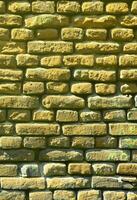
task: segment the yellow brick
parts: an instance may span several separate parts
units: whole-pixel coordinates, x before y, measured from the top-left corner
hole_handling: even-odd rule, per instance
[[[62,13],[78,13],[80,10],[80,4],[78,2],[74,1],[60,1],[62,2],[58,2],[57,5],[57,12]]]
[[[32,12],[35,13],[54,13],[55,11],[55,5],[54,1],[45,1],[47,2],[41,1],[35,1],[33,2],[32,3]]]
[[[67,83],[57,82],[48,82],[46,85],[46,89],[47,93],[52,94],[64,94],[68,92],[69,91],[69,87]]]
[[[54,119],[54,112],[52,111],[47,111],[49,110],[45,111],[35,111],[33,114],[33,120],[36,121],[53,121]]]
[[[29,2],[28,1],[24,2],[14,1],[12,2],[10,2],[8,6],[8,10],[12,12],[13,13],[25,13],[30,12],[31,8],[31,6]]]
[[[71,174],[76,174],[74,175],[78,174],[82,175],[86,175],[89,174],[87,175],[91,174],[91,164],[85,163],[70,163],[68,166],[68,173]]]
[[[20,28],[21,29],[17,28],[19,29],[12,29],[11,34],[11,38],[14,40],[18,40],[23,41],[32,40],[33,38],[33,32],[32,31],[28,29]]]
[[[64,28],[61,30],[61,34],[62,40],[81,40],[83,37],[83,30],[80,28]]]
[[[17,165],[11,164],[0,164],[0,176],[4,177],[17,176]]]
[[[78,115],[77,111],[67,110],[58,110],[57,112],[56,119],[57,121],[62,122],[74,122],[78,121]]]
[[[127,13],[129,9],[128,8],[128,4],[126,3],[120,2],[116,2],[118,3],[108,3],[106,6],[106,11],[107,13],[116,14],[120,14]]]
[[[92,84],[90,83],[86,83],[82,82],[84,83],[76,83],[71,85],[71,92],[75,94],[91,94],[92,92]]]
[[[1,137],[0,140],[0,147],[3,149],[8,149],[17,148],[21,148],[22,138],[20,137]]]
[[[116,91],[116,85],[112,84],[106,84],[100,83],[95,85],[95,90],[97,94],[101,95],[105,95],[114,94]]]
[[[20,177],[16,178],[2,178],[1,181],[1,185],[3,189],[18,189],[22,190],[33,189],[45,189],[45,179],[43,178],[23,178]]]
[[[97,2],[84,2],[82,5],[82,12],[90,14],[99,14],[103,13],[104,7],[103,9],[104,5],[103,2],[99,1],[95,1]]]
[[[44,83],[40,82],[27,82],[23,84],[23,93],[26,94],[40,94],[44,93]]]
[[[32,200],[38,200],[40,198],[42,200],[47,200],[45,199],[49,200],[52,200],[52,192],[48,191],[44,191],[46,192],[42,191],[36,192],[38,191],[34,192],[30,192],[29,195],[29,199]]]

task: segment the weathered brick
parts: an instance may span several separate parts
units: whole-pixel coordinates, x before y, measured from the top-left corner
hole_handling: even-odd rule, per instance
[[[44,28],[48,27],[48,28],[52,27],[50,28],[55,27],[61,27],[69,25],[69,21],[68,17],[60,15],[44,14],[40,14],[42,15],[30,16],[25,19],[25,26],[28,28]]]
[[[49,81],[66,81],[70,79],[70,70],[66,69],[53,68],[49,69],[39,68],[35,68],[31,69],[27,69],[26,74],[26,78],[30,80],[35,80],[40,81],[38,80],[42,81],[40,80]]]
[[[97,94],[102,95],[110,95],[115,93],[116,91],[116,85],[112,84],[99,83],[95,85],[95,90]]]
[[[6,111],[4,110],[0,110],[0,122],[1,122],[5,121],[6,117]]]
[[[92,92],[92,84],[90,83],[86,83],[82,82],[84,83],[76,83],[71,85],[71,92],[74,94],[91,94]]]
[[[17,66],[15,56],[11,55],[6,55],[0,54],[0,67],[4,68],[8,67],[6,68],[16,68],[16,64]]]
[[[6,9],[6,7],[4,1],[0,1],[0,13],[4,13]]]
[[[105,135],[107,131],[106,129],[106,125],[104,124],[94,123],[96,124],[84,124],[65,125],[63,127],[63,134],[66,135]]]
[[[62,176],[66,174],[66,165],[61,163],[48,163],[44,165],[43,172],[46,176],[57,176],[55,175],[59,176]]]
[[[92,55],[68,55],[63,57],[63,62],[65,66],[70,67],[84,67],[84,66],[88,67],[92,67],[94,64],[94,56]]]
[[[96,59],[96,65],[102,67],[102,66],[105,67],[116,67],[118,63],[117,58],[117,56],[115,55],[108,55],[104,56],[97,56]]]
[[[137,198],[137,193],[133,192],[128,192],[127,195],[127,200],[136,200]]]
[[[74,75],[73,75],[76,80],[83,81],[91,81],[106,82],[114,82],[116,79],[116,72],[114,71],[98,70],[75,70],[74,73]]]
[[[54,1],[45,1],[47,2],[41,1],[35,1],[33,2],[32,3],[32,12],[35,13],[54,13],[55,11],[55,5]]]
[[[14,136],[9,137],[8,135],[8,137],[4,137],[4,136],[0,138],[0,147],[3,149],[9,149],[16,148],[14,149],[18,148],[16,149],[21,148],[22,138],[20,137],[12,137]]]
[[[82,5],[82,12],[89,14],[99,14],[103,13],[104,7],[104,6],[103,2],[99,1],[95,1],[97,2],[84,2]]]
[[[32,178],[34,179],[28,178],[23,178],[19,177],[17,178],[2,178],[1,181],[1,185],[3,189],[18,189],[22,190],[33,189],[45,189],[45,179],[43,178]]]
[[[17,165],[13,164],[0,164],[0,176],[5,177],[17,176]],[[1,199],[1,195],[0,197]]]
[[[121,80],[132,81],[136,81],[137,77],[137,70],[135,69],[130,69],[126,70],[121,70],[120,73],[120,78]]]
[[[30,192],[29,195],[30,200],[37,200],[39,198],[42,200],[46,199],[51,200],[52,200],[52,192],[48,191],[37,191],[33,192]]]
[[[16,110],[17,109],[10,109],[8,112],[8,119],[11,121],[19,121],[17,122],[22,121],[29,121],[30,119],[30,111],[28,110],[24,110],[20,109]]]
[[[114,137],[107,136],[103,136],[101,137],[96,137],[95,140],[95,147],[98,148],[108,148],[106,149],[111,148],[116,148],[117,146],[117,139]]]
[[[93,200],[101,200],[101,192],[98,190],[81,190],[83,191],[79,191],[78,194],[78,200],[95,199]]]
[[[64,40],[81,40],[83,37],[83,30],[80,28],[63,28],[61,31],[61,38]]]
[[[106,40],[107,36],[107,30],[105,29],[87,29],[86,32],[86,38],[92,40],[99,40],[97,41],[102,40],[100,41],[104,40],[102,41]],[[88,2],[92,4],[94,2]]]
[[[0,52],[4,54],[19,54],[26,53],[26,44],[24,42],[20,42],[6,41],[1,41],[0,46]]]
[[[128,8],[128,4],[123,2],[118,2],[114,3],[108,3],[106,6],[106,11],[107,13],[116,14],[123,14],[127,13],[129,9]]]
[[[119,65],[123,67],[136,67],[137,65],[137,55],[133,55],[125,54],[127,55],[123,55],[119,57]]]
[[[101,119],[101,113],[97,111],[92,111],[90,112],[81,112],[80,115],[80,121],[85,122],[100,121]]]
[[[76,200],[76,196],[74,191],[69,191],[71,190],[67,191],[69,190],[57,190],[54,192],[54,196],[53,196],[55,200],[60,200],[62,198],[66,200]]]
[[[135,14],[137,13],[137,1],[133,1],[132,4],[131,8],[131,12]]]
[[[133,185],[135,181],[136,181],[134,177],[132,178],[133,177],[129,178],[131,177],[124,178],[126,177],[112,177],[108,176],[108,177],[103,176],[105,177],[101,176],[102,177],[98,176],[93,176],[92,181],[92,187],[96,189],[97,188],[104,189],[102,188],[115,189],[113,188],[118,189],[128,188],[132,189],[135,187],[131,184],[133,183]],[[126,181],[128,180],[129,181],[128,186],[126,182]]]
[[[21,84],[19,83],[1,83],[0,86],[0,94],[20,94],[21,90]]]
[[[78,2],[74,1],[59,1],[57,4],[57,12],[60,13],[66,13],[70,14],[77,13],[80,11],[80,4]]]
[[[90,175],[91,173],[91,164],[87,163],[70,163],[68,166],[68,172],[69,174],[78,175],[76,174],[83,175]]]
[[[96,53],[102,53],[104,54],[109,52],[110,53],[118,53],[120,49],[120,47],[118,43],[104,42],[94,42],[96,41],[92,42],[78,43],[75,46],[76,52],[81,53],[91,53],[89,52]]]
[[[128,15],[124,17],[123,18],[121,21],[121,25],[128,27],[133,27],[137,26],[137,16],[135,15]]]
[[[61,136],[62,137],[49,137],[48,140],[48,146],[54,148],[52,147],[57,148],[69,148],[70,146],[70,138]]]
[[[47,67],[55,67],[63,65],[62,64],[61,56],[46,56],[42,58],[41,61],[41,65]]]
[[[22,17],[18,15],[8,14],[2,14],[4,15],[0,15],[0,26],[9,27],[18,27],[22,25]]]
[[[126,43],[123,47],[123,51],[126,53],[137,53],[137,45],[134,41],[134,43]],[[132,59],[132,58],[131,57],[131,59]]]
[[[34,39],[33,38],[33,32],[32,31],[28,29],[20,28],[21,29],[17,28],[19,29],[12,29],[11,34],[11,39],[16,40],[25,41]]]
[[[72,140],[72,147],[75,148],[86,149],[95,147],[94,146],[94,138],[92,137],[73,137]]]
[[[127,114],[127,119],[132,121],[137,120],[137,110],[136,109],[132,109],[128,111]]]
[[[86,28],[107,28],[116,26],[118,22],[117,21],[116,17],[111,15],[107,15],[103,16],[96,17],[84,16],[78,16],[73,18],[73,23],[75,27]]]
[[[22,80],[23,76],[23,72],[20,70],[5,69],[0,69],[0,80],[3,81],[18,81]]]
[[[104,109],[108,108],[106,109],[113,108],[128,108],[132,107],[132,97],[130,96],[128,97],[120,95],[121,96],[107,97],[102,97],[98,96],[94,97],[89,97],[88,100],[88,107],[94,109]]]
[[[111,111],[113,110],[107,110],[109,111],[105,111],[104,114],[104,120],[107,121],[117,121],[115,122],[121,121],[125,121],[126,119],[126,112],[123,110],[115,110]]]
[[[0,28],[0,40],[9,40],[10,36],[10,34],[8,33],[10,33],[8,29],[4,28]]]
[[[122,174],[127,175],[136,176],[137,174],[137,164],[135,163],[120,163],[119,165],[118,163],[117,172],[118,174]]]
[[[114,150],[108,149],[110,150],[92,150],[87,151],[86,156],[87,161],[129,161],[130,155],[129,156],[129,151],[123,150]]]
[[[82,161],[83,159],[83,153],[82,151],[68,150],[42,150],[39,155],[39,160],[42,161]]]
[[[129,149],[136,149],[137,147],[137,140],[136,136],[129,136],[131,137],[127,136],[129,137],[121,137],[119,141],[119,146],[120,148]]]
[[[74,122],[78,121],[78,115],[77,111],[67,110],[58,110],[56,116],[56,121],[63,122]]]
[[[103,193],[104,199],[105,200],[126,200],[126,193],[121,191],[106,191]]]
[[[14,1],[10,2],[8,6],[8,10],[12,12],[13,13],[26,13],[30,12],[31,8],[31,6],[29,2],[27,1],[21,2],[17,1]]]
[[[18,161],[19,163],[19,161],[23,162],[21,161],[34,161],[34,152],[30,150],[20,149],[13,150],[15,149],[11,150],[0,150],[0,161],[15,161],[13,162]]]
[[[26,94],[40,94],[44,93],[44,83],[42,82],[27,82],[23,84],[23,93]]]
[[[137,128],[137,124],[135,123],[118,123],[114,124],[109,124],[109,133],[112,135],[136,135]]]
[[[126,84],[122,84],[120,88],[122,94],[136,94],[137,92],[137,84],[135,83],[124,83]]]
[[[16,56],[17,64],[18,66],[25,67],[26,66],[27,67],[31,67],[32,66],[33,67],[38,65],[39,63],[38,56],[34,55],[24,54],[20,54]]]
[[[1,96],[0,99],[0,108],[23,108],[30,109],[37,108],[38,106],[38,98],[29,96]]]
[[[47,110],[43,111],[38,111],[40,110],[36,111],[33,113],[33,120],[36,121],[53,121],[54,119],[54,112],[52,111],[47,111],[49,110],[45,111]]]
[[[33,42],[28,42],[28,51],[29,53],[38,54],[53,53],[72,53],[73,51],[73,43],[71,42],[58,41],[52,42],[54,41],[31,41]]]
[[[48,94],[64,94],[68,92],[69,90],[69,85],[67,83],[59,82],[48,82],[46,85],[46,90]]]
[[[134,162],[137,162],[137,151],[135,150],[132,151],[132,156],[131,160]]]
[[[13,125],[9,123],[6,124],[2,123],[4,124],[0,124],[0,135],[9,135],[13,134],[14,130],[14,126]]]
[[[5,200],[16,200],[14,199],[21,200],[25,200],[26,196],[25,198],[25,192],[11,191],[7,191],[3,190],[5,191],[1,191],[0,195],[0,199]]]
[[[37,135],[35,136],[44,135],[59,135],[60,131],[59,125],[57,124],[47,124],[43,123],[45,124],[34,123],[30,124],[32,123],[19,123],[17,124],[16,125],[16,131],[17,135]]]
[[[132,29],[128,29],[127,27],[127,29],[123,28],[114,28],[116,29],[112,29],[111,32],[111,36],[113,40],[118,41],[130,41],[134,38],[134,34]]]
[[[43,103],[42,101],[44,107],[49,108],[56,109],[56,108],[60,109],[58,108],[69,109],[69,108],[74,109],[72,108],[79,109],[84,108],[85,104],[85,103],[84,99],[73,95],[69,96],[53,95],[49,96],[48,96],[43,99]]]
[[[32,136],[34,137],[25,137],[23,143],[24,143],[24,147],[33,149],[37,148],[35,149],[39,148],[37,149],[45,148],[46,144],[45,139],[44,137],[36,137]]]
[[[90,187],[90,181],[86,178],[82,178],[76,177],[78,178],[71,177],[67,177],[59,178],[61,177],[56,177],[54,178],[47,178],[47,188],[50,189],[67,189],[71,188],[69,189],[81,188],[85,188]]]
[[[103,163],[99,164],[94,164],[92,165],[92,169],[94,174],[99,176],[100,174],[100,176],[107,175],[114,175],[115,173],[115,164],[113,164],[105,163],[106,164]]]

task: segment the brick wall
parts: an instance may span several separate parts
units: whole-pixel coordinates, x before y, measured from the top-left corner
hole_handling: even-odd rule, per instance
[[[14,1],[2,0],[0,4],[0,177],[1,183],[0,200],[125,200],[137,200],[137,112],[137,31],[137,1],[115,1],[111,0],[75,1],[48,0],[28,1],[22,0]]]

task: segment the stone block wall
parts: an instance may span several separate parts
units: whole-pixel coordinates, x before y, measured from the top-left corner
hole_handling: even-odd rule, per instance
[[[137,1],[129,0],[79,0],[75,1],[69,0],[18,0],[14,1],[4,0],[0,2],[0,184],[0,200],[137,200]]]

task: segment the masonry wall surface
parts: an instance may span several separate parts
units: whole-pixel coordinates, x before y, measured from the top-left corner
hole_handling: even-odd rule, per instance
[[[0,1],[0,183],[0,200],[125,200],[137,200],[137,95],[137,1],[127,0],[116,1],[110,0],[71,1],[51,0],[26,1],[22,0],[14,1]]]

